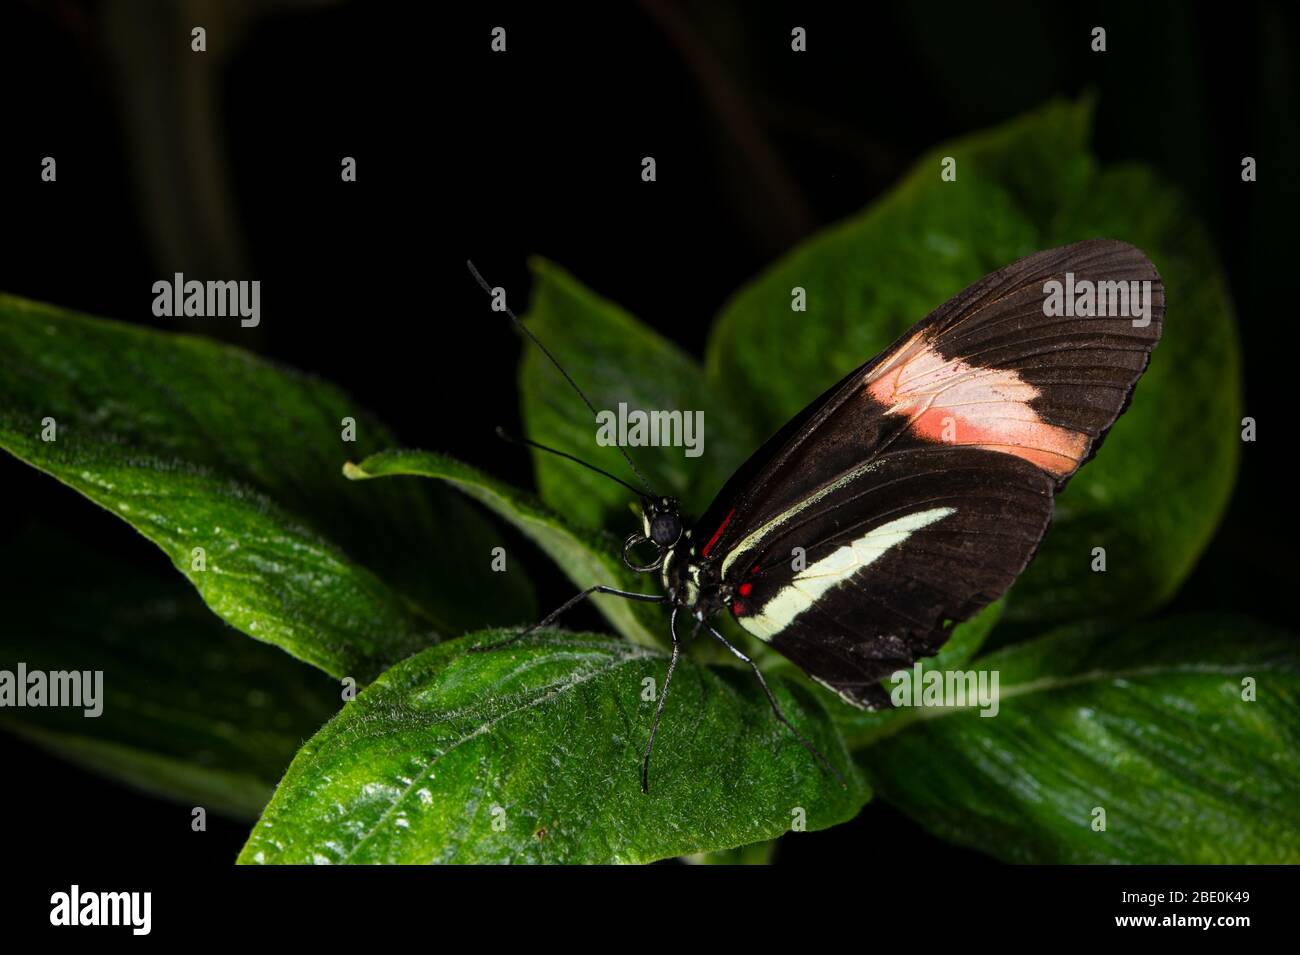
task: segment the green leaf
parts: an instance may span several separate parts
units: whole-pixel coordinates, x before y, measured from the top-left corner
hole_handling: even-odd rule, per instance
[[[810,830],[849,819],[868,797],[829,719],[808,693],[779,679],[773,686],[787,715],[838,766],[847,768],[852,789],[845,789],[776,721],[753,674],[731,667],[707,668],[683,658],[674,677],[652,760],[650,793],[640,792],[640,763],[656,702],[643,698],[647,679],[660,686],[666,668],[665,654],[622,642],[554,631],[497,652],[465,652],[469,640],[484,646],[509,634],[491,631],[429,649],[386,672],[312,739],[296,758],[240,857],[241,863],[319,862],[647,862],[679,855],[730,848],[770,839],[791,828],[803,809]]]
[[[433,452],[397,449],[379,452],[358,464],[348,463],[343,472],[353,480],[400,475],[420,476],[446,481],[518,528],[554,561],[579,590],[600,584],[634,592],[653,593],[658,578],[636,575],[625,567],[618,556],[619,543],[609,536],[571,526],[527,493],[446,456]],[[652,647],[663,642],[667,622],[659,606],[607,595],[590,598],[618,633],[636,643]]]
[[[696,853],[682,857],[684,863],[696,865],[770,865],[777,845],[777,839],[734,848],[712,852]]]
[[[252,637],[274,644],[333,674],[365,678],[435,639],[487,621],[511,622],[532,617],[531,592],[522,573],[504,581],[492,579],[488,557],[497,532],[451,492],[430,499],[413,486],[360,489],[341,479],[337,470],[344,458],[393,443],[389,433],[334,387],[202,338],[144,330],[9,297],[0,297],[0,446],[121,517],[161,548],[219,616]],[[341,441],[345,417],[356,421],[356,443]],[[491,601],[467,602],[466,593],[492,594]],[[194,548],[203,548],[203,569],[195,569]],[[56,440],[43,440],[52,424]]]
[[[617,413],[622,402],[629,410],[703,413],[702,455],[688,458],[683,447],[633,447],[627,449],[657,493],[680,498],[687,514],[699,515],[757,442],[751,420],[736,411],[727,399],[727,391],[710,388],[698,363],[619,307],[595,294],[558,266],[537,257],[530,262],[535,276],[532,300],[525,320],[582,388],[598,410]],[[616,447],[597,444],[597,422],[545,356],[529,344],[524,354],[520,375],[523,422],[530,438],[576,455],[638,485]],[[534,458],[541,499],[573,523],[594,528],[636,527],[627,516],[630,493],[607,479],[551,455],[537,452]]]
[[[1166,282],[1168,310],[1164,336],[1128,410],[1112,430],[1097,459],[1085,466],[1059,499],[1053,527],[1010,602],[1008,615],[1020,620],[1056,620],[1088,615],[1132,615],[1154,608],[1174,593],[1218,524],[1232,486],[1237,450],[1239,358],[1222,271],[1200,227],[1170,190],[1150,173],[1133,168],[1099,171],[1087,148],[1091,107],[1058,102],[1000,127],[935,148],[892,190],[867,210],[807,241],[734,296],[714,325],[707,351],[708,380],[760,416],[764,433],[774,431],[816,396],[968,284],[1026,254],[1090,237],[1107,236],[1132,242],[1149,253]],[[1094,574],[1090,567],[1093,546],[1106,546],[1110,573]],[[957,181],[940,181],[940,160],[949,155],[957,160]],[[807,314],[791,312],[791,289],[807,290]]]
[[[98,584],[79,589],[75,600],[53,585],[47,562],[12,562],[5,578],[24,599],[10,602],[0,634],[0,669],[16,675],[20,661],[28,671],[102,671],[101,714],[87,718],[84,707],[0,707],[0,726],[86,768],[152,793],[233,816],[256,818],[303,740],[316,731],[340,706],[340,689],[333,681],[277,650],[246,639],[215,618],[180,579],[162,582],[104,567],[97,571]],[[87,559],[86,550],[77,551],[78,561]]]
[[[1121,628],[1078,626],[985,657],[976,668],[999,673],[1000,695],[997,716],[982,718],[974,708],[916,709],[910,725],[858,754],[878,792],[937,835],[1013,862],[1250,863],[1300,863],[1300,812],[1294,795],[1300,791],[1300,639],[1239,618],[1183,618]],[[1096,808],[1105,810],[1105,832],[1092,829]],[[1242,700],[1245,679],[1254,680],[1255,701]]]
[[[1043,247],[1044,235],[1030,209],[1042,206],[1041,188],[1075,189],[1087,181],[1090,162],[1084,149],[1087,126],[1086,108],[1057,106],[984,133],[938,147],[921,159],[896,187],[867,209],[806,241],[733,296],[716,320],[706,349],[709,382],[741,392],[746,406],[761,418],[764,433],[772,433],[843,376],[885,347],[953,294],[992,271]],[[958,181],[940,181],[941,157],[956,158]],[[799,286],[807,291],[807,312],[792,312],[792,289]]]

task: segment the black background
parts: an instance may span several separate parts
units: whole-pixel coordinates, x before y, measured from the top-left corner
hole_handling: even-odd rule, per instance
[[[1056,95],[1098,94],[1096,149],[1103,161],[1145,160],[1183,189],[1215,238],[1236,304],[1245,358],[1246,412],[1260,420],[1260,442],[1246,446],[1231,512],[1172,609],[1233,610],[1288,626],[1295,573],[1293,484],[1287,455],[1296,349],[1294,282],[1297,9],[1288,4],[961,5],[699,4],[482,5],[471,15],[442,4],[332,3],[140,3],[7,3],[1,6],[0,289],[105,316],[176,328],[151,316],[152,282],[173,272],[263,280],[261,327],[217,329],[224,338],[341,384],[414,446],[442,449],[519,484],[531,482],[526,456],[491,436],[496,423],[518,428],[515,370],[520,343],[463,271],[466,257],[521,303],[528,286],[527,255],[543,253],[696,355],[724,298],[801,238],[879,197],[926,147],[1014,116]],[[126,790],[6,738],[0,741],[7,851],[20,857],[192,867],[228,864],[244,841],[246,825],[212,818],[206,835],[189,831],[189,809]],[[106,542],[144,573],[171,573],[164,558],[113,517],[10,460],[2,460],[5,536],[24,525],[63,526]],[[778,862],[880,857],[926,864],[988,866],[985,857],[936,841],[891,808],[874,802],[849,827],[784,839]],[[213,230],[199,198],[223,180],[231,229]],[[543,606],[562,601],[570,585],[534,559]],[[196,129],[215,130],[216,178],[195,167]],[[208,26],[210,58],[197,68],[188,44],[191,25]],[[358,183],[339,182],[340,157],[357,157]],[[808,53],[790,53],[791,26],[808,28]],[[508,53],[490,52],[490,28],[508,28]],[[40,159],[58,158],[58,183],[40,183]],[[1108,28],[1108,53],[1089,51],[1092,26]],[[1259,182],[1241,183],[1240,158],[1257,157]],[[640,181],[642,156],[657,157],[658,182]],[[75,573],[64,569],[69,600],[78,592]]]

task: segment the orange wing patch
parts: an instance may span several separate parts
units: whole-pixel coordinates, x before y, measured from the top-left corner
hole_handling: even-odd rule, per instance
[[[900,347],[894,357],[872,372],[865,382],[869,395],[884,406],[887,414],[908,415],[912,433],[925,441],[981,448],[1015,455],[1061,478],[1070,474],[1080,465],[1089,443],[1087,434],[1043,422],[1029,403],[1040,393],[1012,370],[979,367],[943,357],[920,332]]]

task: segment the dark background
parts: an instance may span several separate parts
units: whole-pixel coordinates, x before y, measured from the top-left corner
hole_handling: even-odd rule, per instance
[[[729,293],[806,235],[859,209],[886,190],[926,147],[1013,117],[1053,96],[1097,93],[1096,149],[1103,162],[1142,159],[1182,188],[1216,240],[1236,305],[1245,361],[1245,412],[1259,419],[1259,443],[1244,445],[1240,479],[1228,517],[1172,609],[1239,611],[1289,627],[1296,531],[1287,437],[1297,341],[1294,263],[1297,9],[1285,3],[1216,5],[872,4],[857,13],[840,5],[725,3],[484,4],[470,16],[447,5],[368,2],[7,2],[0,3],[0,83],[5,103],[0,151],[0,290],[141,324],[183,325],[151,317],[152,282],[183,270],[188,276],[262,279],[262,326],[197,328],[339,383],[391,425],[408,445],[444,450],[522,485],[531,481],[527,456],[493,438],[493,425],[519,426],[514,374],[520,343],[463,271],[466,257],[521,303],[528,287],[527,255],[543,253],[698,356],[712,318]],[[3,817],[28,821],[7,834],[7,851],[75,860],[129,858],[182,867],[229,863],[248,827],[212,818],[205,837],[190,833],[188,808],[133,793],[6,738],[0,740]],[[8,507],[0,520],[0,545],[27,525],[64,528],[112,547],[143,573],[171,573],[163,556],[110,515],[7,458],[0,466]],[[849,827],[784,839],[777,860],[796,863],[879,853],[933,863],[986,864],[984,857],[938,842],[885,805],[873,802]],[[541,604],[559,604],[572,588],[535,558]],[[207,26],[209,53],[189,52],[191,26]],[[790,27],[808,28],[808,53],[790,53]],[[357,157],[358,183],[340,183],[340,157]],[[489,51],[491,27],[507,27],[508,53]],[[1258,159],[1259,182],[1240,182],[1242,156]],[[57,157],[58,183],[39,182],[44,155]],[[1090,29],[1107,27],[1108,52],[1090,52]],[[640,159],[656,156],[658,182],[640,182]],[[75,600],[79,580],[65,568],[67,596]],[[573,625],[599,626],[599,618],[575,613]]]

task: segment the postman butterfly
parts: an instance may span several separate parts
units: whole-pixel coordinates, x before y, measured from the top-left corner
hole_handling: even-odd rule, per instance
[[[954,627],[1002,595],[1032,559],[1049,525],[1054,497],[1092,456],[1127,405],[1161,334],[1165,296],[1159,273],[1141,250],[1120,241],[1095,239],[1032,254],[985,277],[940,306],[875,357],[846,375],[764,443],[729,480],[699,521],[688,523],[675,499],[654,494],[625,449],[619,449],[645,490],[563,452],[525,441],[602,473],[639,495],[643,525],[624,540],[623,562],[634,571],[658,574],[663,593],[634,593],[598,584],[496,648],[549,625],[578,602],[599,593],[664,604],[670,609],[671,654],[642,763],[641,790],[648,791],[649,759],[683,641],[678,619],[692,621],[692,638],[702,627],[756,673],[776,717],[838,778],[834,766],[787,720],[757,665],[710,623],[723,613],[853,706],[876,709],[892,705],[881,680],[940,650]],[[595,415],[595,408],[537,337],[510,312],[517,326],[541,348]]]

